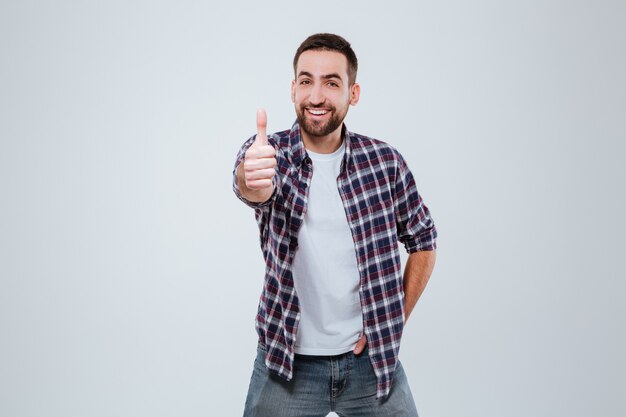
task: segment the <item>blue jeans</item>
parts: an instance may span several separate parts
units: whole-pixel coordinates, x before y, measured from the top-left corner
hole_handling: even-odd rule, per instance
[[[296,355],[294,363],[294,376],[290,382],[268,371],[264,363],[265,350],[259,346],[255,360],[243,417],[324,417],[332,411],[343,417],[361,417],[374,416],[378,417],[395,416],[419,417],[402,365],[398,362],[394,376],[392,388],[387,399],[382,401],[376,399],[376,378],[366,350],[357,356],[350,352],[335,356],[314,356]]]

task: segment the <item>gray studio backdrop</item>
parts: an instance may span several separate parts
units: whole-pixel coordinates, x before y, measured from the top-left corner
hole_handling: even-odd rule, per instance
[[[264,271],[253,212],[233,197],[230,180],[235,154],[244,140],[255,133],[255,110],[267,108],[270,132],[288,128],[295,118],[289,95],[292,53],[310,33],[331,30],[351,40],[360,60],[361,102],[348,113],[348,128],[390,142],[405,155],[440,231],[438,266],[406,329],[401,354],[422,417],[624,416],[625,362],[625,221],[626,7],[623,1],[480,1],[423,2],[269,2],[58,1],[1,1],[0,7],[0,416],[11,417],[241,416],[255,351],[254,315]]]

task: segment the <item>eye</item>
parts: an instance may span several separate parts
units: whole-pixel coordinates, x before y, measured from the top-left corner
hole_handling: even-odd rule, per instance
[[[310,84],[310,80],[304,79],[300,81],[300,85],[306,85]]]
[[[336,82],[330,81],[328,83],[329,86],[334,88],[339,86],[338,85]]]

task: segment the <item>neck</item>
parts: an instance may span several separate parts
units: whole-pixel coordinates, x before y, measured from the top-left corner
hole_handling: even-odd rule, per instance
[[[313,152],[323,154],[330,154],[337,150],[341,145],[343,140],[342,133],[343,124],[336,129],[336,130],[325,136],[312,136],[301,130],[301,135],[305,148]]]

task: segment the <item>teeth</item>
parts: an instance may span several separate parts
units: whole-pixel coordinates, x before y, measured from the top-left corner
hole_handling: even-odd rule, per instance
[[[315,115],[322,115],[327,113],[328,112],[327,110],[309,109],[308,110],[309,112]]]

